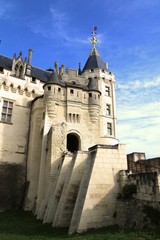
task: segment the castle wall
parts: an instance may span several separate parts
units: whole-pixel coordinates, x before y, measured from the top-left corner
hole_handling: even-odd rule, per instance
[[[160,202],[153,201],[149,201],[136,199],[132,199],[128,200],[118,200],[116,206],[116,212],[115,216],[116,222],[120,227],[131,228],[139,228],[137,229],[144,228],[152,228],[159,227],[160,219],[159,221],[160,211]]]
[[[36,95],[42,91],[42,84],[40,84],[40,81],[36,83],[31,83],[31,78],[27,77],[23,79],[13,76],[11,71],[4,69],[0,74],[0,167],[1,171],[0,176],[1,180],[0,187],[1,188],[0,195],[0,210],[15,208],[22,206],[22,205],[26,183],[27,166],[26,165],[28,149],[28,145],[30,124],[30,120],[31,102]],[[7,104],[7,108],[5,108],[4,104]],[[6,115],[6,111],[11,114]]]
[[[28,140],[29,123],[30,115],[30,102],[32,98],[25,95],[20,94],[19,90],[15,89],[11,86],[11,82],[5,80],[4,76],[0,74],[0,190],[0,210],[15,208],[23,206],[22,205],[24,194],[26,175],[27,146]],[[4,101],[13,104],[12,106],[11,120],[9,118],[7,122],[2,122],[2,112],[5,111],[4,105]],[[19,82],[17,79],[17,85]]]
[[[123,145],[108,146],[106,145],[98,145],[89,149],[89,153],[84,172],[81,182],[75,206],[69,230],[69,234],[76,232],[81,232],[90,228],[96,228],[114,224],[115,220],[113,216],[116,210],[116,197],[119,192],[119,188],[117,183],[118,179],[118,173],[121,168],[126,167],[125,146]]]
[[[117,201],[116,218],[116,223],[122,227],[133,227],[137,228],[150,227],[155,227],[159,226],[160,204],[160,174],[159,176],[160,168],[160,158],[146,159],[144,153],[132,153],[127,156],[128,170],[120,171],[120,176],[119,181],[121,192]],[[125,188],[123,187],[127,187],[127,191],[125,194]],[[134,185],[134,191],[131,190]]]
[[[3,162],[13,163],[23,167],[13,169],[19,176],[15,175],[16,190],[26,187],[25,210],[32,210],[37,218],[49,223],[57,227],[69,227],[69,234],[76,232],[81,232],[90,228],[96,228],[116,223],[114,218],[116,198],[119,192],[118,177],[119,170],[126,168],[125,145],[118,145],[116,125],[115,79],[114,74],[111,74],[101,60],[100,68],[95,66],[94,69],[86,70],[79,76],[77,71],[72,69],[67,69],[65,74],[63,65],[59,70],[56,62],[54,71],[47,71],[30,66],[31,62],[32,49],[29,50],[28,64],[24,61],[21,54],[16,58],[15,54],[11,68],[11,72],[4,70],[4,74],[8,77],[2,77],[0,84],[4,92],[4,97],[13,101],[13,111],[12,122],[3,124],[0,134],[4,139],[0,144],[3,156]],[[21,190],[17,202],[21,202],[24,191]],[[6,169],[7,180],[10,172]],[[1,113],[4,108],[0,102]],[[15,190],[15,195],[11,194],[15,198],[17,193]],[[2,190],[7,186],[4,183]],[[72,148],[68,143],[74,146],[72,152]],[[41,80],[36,79],[36,75]],[[10,59],[6,60],[11,63]],[[25,70],[27,74],[25,77]],[[7,185],[10,186],[11,182]]]

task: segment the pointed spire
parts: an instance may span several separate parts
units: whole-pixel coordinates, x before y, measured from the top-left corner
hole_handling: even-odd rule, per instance
[[[92,48],[93,50],[98,42],[97,38],[96,40],[96,35],[97,27],[94,26],[93,29],[91,36],[91,40],[90,41],[92,44]]]
[[[78,75],[81,75],[81,71],[82,73],[81,68],[81,63],[79,63],[78,71]]]
[[[85,65],[82,71],[82,73],[86,70],[99,69],[103,70],[107,70],[106,65],[103,61],[97,49],[96,50],[96,45],[98,42],[97,38],[96,37],[96,33],[97,27],[93,27],[93,31],[92,33],[90,42],[92,43],[92,49]]]

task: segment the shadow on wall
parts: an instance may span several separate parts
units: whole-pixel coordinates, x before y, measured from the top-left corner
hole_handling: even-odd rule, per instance
[[[4,211],[4,210],[21,208],[23,204],[25,187],[25,170],[23,165],[17,164],[13,164],[5,163],[5,162],[0,164],[0,211]]]
[[[105,226],[114,225],[116,222],[115,216],[116,210],[116,199],[119,192],[119,188],[117,182],[118,175],[117,173],[114,177],[113,175],[114,181],[114,187],[107,183],[99,184],[100,183],[95,184],[95,189],[91,191],[90,190],[90,184],[89,186],[86,190],[87,194],[87,199],[85,195],[84,198],[85,199],[81,199],[82,203],[84,200],[84,207],[82,204],[82,209],[80,210],[79,208],[79,212],[83,210],[82,215],[79,215],[80,219],[76,221],[76,225],[74,229],[73,230],[71,225],[70,230],[69,230],[71,234],[78,229],[78,232],[86,231],[87,229],[105,227]]]

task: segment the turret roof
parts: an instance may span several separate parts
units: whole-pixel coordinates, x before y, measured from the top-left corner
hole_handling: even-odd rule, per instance
[[[84,70],[89,70],[99,68],[97,69],[107,70],[107,69],[105,64],[100,56],[100,55],[97,49],[95,48],[97,47],[93,47],[90,53],[89,58],[88,58],[86,63],[84,67],[82,72],[86,71]]]
[[[46,82],[49,83],[58,83],[59,85],[60,82],[58,74],[56,70],[53,70],[50,76],[48,81]]]
[[[91,90],[96,90],[97,92],[98,88],[98,87],[95,79],[93,78],[89,78],[88,89]]]

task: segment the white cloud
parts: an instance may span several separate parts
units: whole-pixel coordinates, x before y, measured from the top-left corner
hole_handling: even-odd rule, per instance
[[[159,136],[160,128],[160,102],[159,98],[160,86],[160,77],[158,76],[146,81],[145,80],[139,81],[132,81],[125,85],[119,85],[118,88],[117,101],[118,109],[117,114],[118,112],[118,129],[120,141],[126,143],[128,153],[135,151],[146,152],[147,156],[150,157],[160,156],[160,134]]]
[[[154,77],[151,79],[136,80],[132,81],[132,80],[128,82],[124,85],[125,84],[117,84],[118,89],[132,89],[130,90],[137,89],[141,89],[153,87],[158,86],[160,89],[160,76],[155,76],[157,77]]]
[[[68,15],[64,12],[62,10],[60,11],[52,6],[51,8],[50,6],[50,11],[52,18],[52,36],[54,39],[55,35],[55,34],[59,37],[65,41],[69,43],[80,43],[87,44],[89,43],[88,39],[83,39],[83,37],[75,37],[75,32],[76,32],[72,27],[72,31],[71,28],[69,26],[69,22],[70,20]],[[100,34],[100,40],[101,42],[102,37]],[[73,22],[73,19],[72,20]]]
[[[30,19],[27,23],[28,27],[32,30],[31,31],[37,34],[41,34],[44,37],[52,39],[59,39],[59,42],[63,42],[63,46],[66,44],[71,44],[75,43],[86,44],[90,44],[90,39],[87,37],[83,37],[82,32],[80,36],[79,34],[80,34],[72,25],[71,29],[70,24],[71,20],[73,23],[72,15],[69,15],[66,11],[65,13],[62,9],[60,10],[56,7],[50,6],[49,10],[49,14],[40,18],[41,19],[37,18],[35,20],[35,16],[31,18]],[[104,36],[103,34],[97,34],[97,37],[99,45],[103,42]]]
[[[5,3],[7,2],[5,1],[0,0],[0,7],[1,5],[0,12],[0,19],[4,19],[2,20],[10,18],[10,12],[13,8],[13,4],[9,3]]]

